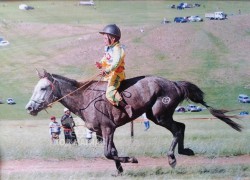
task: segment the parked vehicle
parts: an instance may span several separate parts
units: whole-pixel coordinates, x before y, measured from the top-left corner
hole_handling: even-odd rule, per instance
[[[181,10],[185,8],[186,3],[180,3],[177,7],[178,10]]]
[[[93,0],[88,0],[90,1],[81,1],[80,0],[79,5],[90,6],[94,6],[95,4]]]
[[[184,23],[188,22],[186,18],[182,17],[175,17],[174,20],[175,23]]]
[[[209,18],[211,20],[222,20],[226,19],[227,15],[223,12],[215,12],[211,13],[207,13],[205,14],[205,18]]]
[[[249,112],[247,111],[242,111],[238,114],[242,116],[246,115],[249,115]]]
[[[186,112],[186,111],[185,107],[181,106],[178,106],[175,111],[178,112]]]
[[[3,100],[0,99],[0,104],[4,104]]]
[[[170,6],[172,9],[175,9],[176,7],[174,4]]]
[[[9,42],[0,37],[0,46],[5,46],[9,45]]]
[[[203,20],[204,19],[199,16],[190,16],[188,17],[187,17],[190,22],[202,22]]]
[[[238,101],[241,103],[250,103],[250,98],[245,94],[240,94],[238,97]]]
[[[16,104],[16,103],[13,98],[9,98],[6,100],[7,104]]]
[[[199,107],[195,105],[191,104],[190,103],[187,107],[187,110],[191,112],[198,112],[202,111],[202,108]]]
[[[165,18],[164,18],[162,22],[160,23],[163,24],[167,24],[171,22],[172,21],[170,21]]]

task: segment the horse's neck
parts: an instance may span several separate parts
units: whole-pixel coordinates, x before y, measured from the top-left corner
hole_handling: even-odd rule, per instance
[[[74,101],[75,97],[77,93],[77,87],[72,86],[68,84],[62,83],[64,82],[59,82],[58,85],[57,90],[58,88],[57,96],[58,94],[58,99],[61,99],[61,101],[60,101],[62,105],[63,105],[69,109],[74,113],[76,113],[72,111],[76,111],[77,108],[74,107],[75,102]],[[80,97],[79,100],[81,99]]]

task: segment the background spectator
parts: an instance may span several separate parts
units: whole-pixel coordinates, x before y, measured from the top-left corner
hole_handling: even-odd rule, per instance
[[[64,114],[61,119],[61,123],[63,127],[64,131],[65,140],[65,144],[74,144],[72,143],[78,144],[76,135],[74,130],[75,124],[75,123],[72,116],[71,117],[71,112],[68,110],[70,109],[64,108]]]
[[[55,116],[51,116],[51,122],[49,124],[49,132],[50,130],[52,144],[56,143],[55,142],[55,140],[59,141],[60,130],[61,128],[60,124],[56,121],[56,117]]]

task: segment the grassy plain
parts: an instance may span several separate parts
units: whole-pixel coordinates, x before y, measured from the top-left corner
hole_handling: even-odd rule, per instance
[[[70,146],[64,145],[64,139],[61,133],[59,144],[50,144],[50,136],[48,132],[48,122],[44,120],[37,120],[35,124],[32,120],[18,121],[19,120],[8,121],[1,121],[0,124],[2,128],[0,141],[2,161],[19,160],[17,161],[27,160],[34,160],[59,161],[58,168],[60,167],[60,162],[71,160],[79,160],[83,159],[90,160],[96,158],[105,158],[103,155],[103,144],[97,144],[95,140],[88,144],[85,138],[86,130],[82,121],[76,118],[77,127],[76,131],[79,143],[79,146]],[[248,119],[244,119],[240,122],[245,128],[242,133],[236,132],[223,123],[218,120],[212,119],[203,120],[199,119],[191,120],[192,114],[186,115],[179,115],[174,118],[186,124],[186,132],[185,143],[186,147],[193,149],[196,155],[210,158],[225,157],[233,157],[243,155],[250,155],[250,146],[248,142],[250,135],[250,124]],[[126,166],[124,163],[125,171],[124,176],[120,179],[127,179],[131,178],[138,179],[144,178],[183,179],[204,179],[224,178],[228,179],[237,178],[244,178],[250,175],[249,173],[250,165],[238,163],[234,164],[218,164],[215,166],[211,164],[195,164],[195,159],[191,166],[182,164],[181,157],[177,152],[177,167],[173,169],[160,166],[156,168],[149,168],[134,170],[126,170]],[[130,124],[126,125],[117,129],[115,136],[115,143],[120,156],[127,156],[160,158],[165,157],[172,139],[170,132],[161,127],[151,124],[149,131],[144,131],[144,124],[136,121],[135,125],[135,135],[133,141],[131,141],[130,134]],[[110,175],[115,169],[115,165],[107,161],[110,165],[114,166],[114,170],[94,172],[75,170],[75,172],[62,172],[58,171],[42,173],[40,171],[20,172],[16,171],[8,175],[4,173],[2,176],[16,179],[19,177],[25,178],[46,179],[46,177],[50,177],[54,179],[74,177],[77,179],[84,179],[88,177],[97,178],[111,178]]]

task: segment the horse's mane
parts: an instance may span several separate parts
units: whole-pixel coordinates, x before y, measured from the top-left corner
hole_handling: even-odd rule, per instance
[[[51,74],[53,75],[51,76],[59,81],[63,81],[71,86],[78,87],[79,87],[79,84],[81,84],[77,81],[73,79],[68,78],[60,75],[55,74]]]

